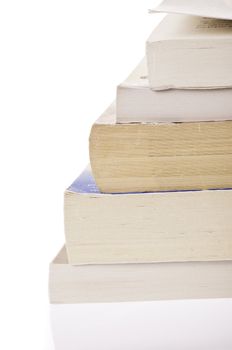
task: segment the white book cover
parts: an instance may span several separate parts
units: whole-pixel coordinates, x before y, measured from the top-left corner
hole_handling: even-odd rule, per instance
[[[232,20],[232,0],[163,0],[157,6],[150,10],[150,12],[174,13],[194,15],[198,16],[214,18],[218,18]]]
[[[117,88],[116,113],[117,123],[131,123],[136,122],[141,123],[184,122],[207,121],[232,120],[232,89],[225,89],[195,90],[185,89],[181,90],[175,89],[160,91],[151,90],[149,85],[146,59],[144,58],[131,73]]]

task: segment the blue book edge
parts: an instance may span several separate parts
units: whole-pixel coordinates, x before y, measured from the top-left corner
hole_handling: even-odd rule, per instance
[[[93,176],[92,171],[90,166],[87,166],[85,169],[75,181],[68,187],[67,191],[83,194],[105,194],[101,192],[97,186]],[[201,190],[177,190],[179,191],[172,190],[174,191],[169,191],[149,192],[139,192],[142,193],[148,193],[146,194],[153,193],[157,193],[178,192],[190,192],[203,191]],[[231,188],[224,188],[220,189],[208,189],[208,191],[227,190],[232,190]],[[128,192],[126,193],[119,193],[117,194],[140,194],[137,192]],[[117,193],[116,193],[111,194],[107,193],[107,195],[116,195]]]
[[[98,188],[92,174],[91,167],[89,166],[87,166],[83,172],[80,175],[71,185],[67,190],[72,192],[81,193],[91,194],[92,193],[96,193],[100,194],[101,193]]]

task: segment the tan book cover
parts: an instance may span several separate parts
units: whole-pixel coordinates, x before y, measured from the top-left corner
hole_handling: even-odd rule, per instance
[[[116,193],[125,192],[141,192],[164,191],[217,189],[232,188],[232,121],[176,123],[139,123],[117,124],[114,107],[112,105],[93,126],[90,134],[89,147],[92,170],[97,184],[102,192]]]

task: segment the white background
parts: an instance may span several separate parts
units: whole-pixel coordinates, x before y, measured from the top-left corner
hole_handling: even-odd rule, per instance
[[[125,78],[144,55],[146,39],[162,15],[149,15],[147,10],[155,5],[155,1],[127,0],[91,0],[87,1],[59,0],[1,0],[0,5],[0,111],[1,125],[0,129],[1,219],[0,288],[1,298],[0,321],[1,319],[0,349],[18,349],[29,350],[53,349],[48,320],[48,295],[47,286],[49,262],[64,243],[63,222],[63,192],[88,163],[88,138],[91,125],[111,102],[115,97],[116,86]]]

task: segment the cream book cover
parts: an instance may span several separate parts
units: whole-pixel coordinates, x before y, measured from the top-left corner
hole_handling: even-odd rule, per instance
[[[69,263],[74,265],[97,264],[149,263],[154,262],[232,260],[232,218],[231,214],[232,202],[232,190],[190,191],[139,193],[105,194],[100,192],[89,169],[86,169],[65,192],[64,199],[64,215],[66,244]]]
[[[147,41],[146,47],[148,67],[148,72],[150,87],[155,90],[176,89],[207,89],[232,88],[232,78],[231,74],[232,68],[232,21],[213,19],[193,16],[168,14],[154,30]]]
[[[232,298],[232,261],[190,262],[186,262],[142,264],[99,264],[76,266],[70,266],[65,246],[50,265],[49,280],[49,288],[50,302],[54,304],[66,304],[85,303],[108,302],[147,301],[158,300],[193,299],[228,298]]]

